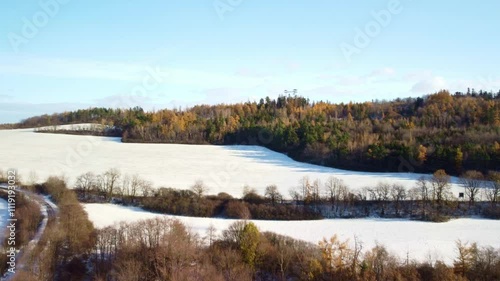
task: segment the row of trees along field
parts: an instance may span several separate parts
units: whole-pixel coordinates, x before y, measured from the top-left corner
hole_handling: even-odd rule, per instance
[[[296,220],[342,217],[367,217],[371,216],[388,217],[404,217],[422,220],[441,221],[456,217],[479,215],[490,218],[500,219],[500,172],[492,171],[485,175],[475,170],[468,170],[460,176],[459,183],[463,190],[463,199],[457,198],[451,191],[450,176],[443,170],[438,170],[431,176],[422,176],[413,187],[382,182],[360,189],[349,188],[341,179],[331,176],[323,183],[305,176],[294,186],[289,187],[289,194],[281,194],[277,185],[271,184],[266,187],[264,194],[258,194],[256,190],[248,186],[243,187],[241,200],[223,192],[216,195],[210,195],[210,188],[201,181],[195,182],[188,191],[162,187],[154,189],[152,183],[136,175],[121,174],[119,170],[113,168],[100,174],[88,172],[77,177],[75,188],[82,202],[108,202],[112,201],[140,206],[147,210],[169,214],[205,217],[223,216],[230,218],[251,219]]]
[[[94,229],[81,205],[76,200],[75,192],[67,188],[64,178],[50,177],[45,183],[25,188],[51,195],[59,208],[59,217],[47,226],[45,233],[25,267],[19,268],[12,281],[81,280],[137,281],[164,280],[224,280],[228,281],[263,280],[409,280],[449,281],[484,280],[500,280],[500,250],[486,246],[482,247],[457,240],[456,255],[452,265],[433,258],[421,261],[412,260],[411,253],[406,253],[403,259],[387,250],[382,244],[369,249],[355,236],[352,242],[343,241],[334,235],[314,245],[270,232],[262,232],[251,222],[239,221],[229,226],[226,230],[219,232],[213,227],[209,227],[204,235],[193,234],[185,225],[174,219],[160,218],[130,223],[124,222],[100,229]]]
[[[403,171],[431,173],[439,169],[445,169],[449,173],[458,175],[467,170],[498,170],[500,166],[500,93],[470,90],[466,93],[458,92],[452,95],[445,90],[423,97],[359,103],[335,104],[327,102],[312,102],[301,96],[280,96],[276,99],[265,98],[257,102],[248,102],[229,105],[198,105],[191,108],[146,112],[142,108],[120,109],[95,108],[29,118],[16,125],[3,127],[32,127],[63,124],[94,122],[120,129],[123,142],[144,142],[210,144],[257,144],[288,155],[297,160],[341,168],[370,171]]]
[[[371,281],[394,280],[426,280],[433,281],[498,280],[500,276],[500,251],[491,247],[480,247],[476,245],[457,241],[457,255],[453,265],[447,265],[441,261],[414,261],[409,255],[403,260],[391,253],[382,244],[370,249],[363,246],[363,242],[354,237],[354,246],[347,241],[342,241],[335,235],[316,244],[307,243],[269,232],[261,232],[252,222],[238,221],[219,234],[213,227],[208,229],[204,238],[192,233],[182,224],[175,220],[158,218],[134,223],[124,223],[98,230],[93,269],[97,280],[211,280],[232,280],[236,281],[255,280],[367,280]]]

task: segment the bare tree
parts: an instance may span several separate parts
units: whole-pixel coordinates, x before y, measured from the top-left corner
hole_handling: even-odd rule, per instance
[[[365,259],[364,259],[369,266],[368,272],[372,274],[371,278],[364,277],[368,280],[389,280],[395,278],[390,278],[391,273],[391,269],[394,268],[397,262],[394,256],[392,256],[384,246],[378,244],[369,251],[365,253]]]
[[[113,227],[109,226],[104,228],[96,230],[96,238],[95,249],[98,253],[94,257],[97,263],[104,263],[108,261],[108,257],[111,257],[115,255],[118,248],[118,231]]]
[[[415,207],[417,204],[420,199],[421,201],[420,192],[420,191],[418,187],[414,187],[414,188],[409,189],[407,193],[407,197],[408,201],[405,205],[406,209],[406,212],[411,216],[413,216]]]
[[[120,177],[120,173],[118,169],[114,168],[112,168],[107,171],[101,175],[99,177],[99,184],[101,188],[105,195],[105,200],[107,200],[112,197],[113,194],[118,185],[118,181]]]
[[[200,199],[208,192],[209,188],[204,184],[202,180],[197,180],[194,185],[191,186],[191,191],[192,191],[197,195],[198,199]]]
[[[417,185],[416,189],[418,190],[419,197],[421,201],[421,213],[423,218],[427,217],[426,216],[426,212],[428,204],[431,198],[431,188],[428,180],[426,177],[422,176],[417,181]]]
[[[121,180],[121,192],[123,197],[129,197],[131,192],[131,179],[129,175],[128,174],[124,174]]]
[[[351,193],[350,189],[345,185],[341,185],[340,188],[339,198],[342,200],[343,207],[342,212],[344,213],[346,212],[349,205],[354,201],[354,197],[353,193]]]
[[[485,194],[488,200],[491,202],[492,206],[496,206],[500,199],[500,172],[496,171],[489,171],[488,173],[488,177],[490,181],[490,186],[486,189]]]
[[[97,179],[94,173],[90,172],[81,175],[77,177],[76,182],[75,189],[83,191],[83,195],[85,199],[86,199],[89,192],[93,191],[96,187],[97,183]]]
[[[360,189],[358,189],[357,196],[361,201],[365,201],[369,200],[370,192],[370,188],[368,187],[364,187]]]
[[[390,194],[391,192],[391,198],[394,202],[395,206],[395,210],[396,216],[399,216],[401,201],[407,200],[406,199],[407,195],[406,194],[406,190],[404,186],[400,184],[393,184],[391,187]]]
[[[326,195],[332,206],[332,210],[336,212],[337,210],[338,212],[338,203],[341,199],[342,190],[346,188],[344,182],[340,179],[333,176],[330,176],[325,183],[324,186],[325,191]]]
[[[130,184],[129,197],[130,195],[132,199],[136,197],[140,188],[140,187],[143,183],[145,181],[141,179],[138,174],[134,174],[131,179]]]
[[[381,182],[379,182],[375,188],[371,190],[371,198],[372,200],[383,201],[388,201],[389,199],[390,191],[391,187],[390,184]]]
[[[460,184],[464,187],[465,191],[465,195],[468,197],[469,201],[469,208],[472,206],[483,185],[483,180],[484,178],[482,173],[478,171],[474,170],[469,170],[462,174],[459,180]]]
[[[293,242],[288,242],[286,237],[284,237],[276,235],[276,240],[277,240],[275,245],[276,247],[278,264],[280,273],[280,280],[286,280],[286,272],[288,271],[290,263],[292,262],[293,256],[293,248],[288,245],[292,243]]]
[[[391,188],[390,184],[386,183],[379,182],[375,188],[374,189],[370,189],[370,194],[371,200],[375,200],[381,203],[381,216],[385,215],[386,203],[389,199],[390,190]]]
[[[450,176],[446,174],[446,172],[442,169],[436,171],[433,175],[431,179],[431,185],[433,193],[433,197],[434,197],[438,206],[438,208],[441,208],[444,202],[445,201],[449,198],[451,193],[450,190],[451,189],[450,182]]]
[[[403,185],[399,184],[393,184],[391,187],[391,199],[397,202],[400,201],[405,200],[407,196],[406,193],[406,189]]]
[[[351,272],[354,277],[355,281],[357,278],[359,265],[361,257],[361,255],[363,247],[363,243],[359,238],[359,237],[355,235],[354,238],[354,248],[352,252],[351,263]]]
[[[206,231],[207,235],[207,238],[209,243],[209,247],[211,247],[213,243],[217,238],[217,230],[213,224],[211,223],[207,229]]]
[[[222,236],[223,240],[238,245],[240,244],[240,240],[242,236],[242,233],[247,222],[245,221],[237,221],[233,223],[227,228],[227,229],[222,232]]]
[[[266,187],[265,192],[265,197],[269,199],[273,205],[277,204],[275,203],[282,200],[282,195],[279,193],[278,188],[277,186],[273,184]]]
[[[312,188],[309,177],[308,176],[304,176],[299,180],[301,196],[304,202],[305,203],[310,201],[311,199],[311,190]]]
[[[289,194],[293,201],[294,200],[297,204],[302,200],[303,200],[302,194],[298,187],[291,187],[289,190]]]
[[[144,180],[140,180],[139,182],[138,189],[142,194],[145,198],[146,197],[150,196],[153,192],[153,186],[151,182],[149,181]]]
[[[315,179],[317,180],[314,180],[312,186],[311,184],[310,192],[311,202],[314,204],[318,204],[320,200],[320,190],[321,182],[319,179]]]

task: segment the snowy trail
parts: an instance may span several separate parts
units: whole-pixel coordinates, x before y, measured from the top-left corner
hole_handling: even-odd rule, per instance
[[[440,259],[451,265],[456,255],[455,248],[455,243],[459,238],[463,241],[476,242],[481,246],[492,246],[500,249],[500,221],[483,219],[458,219],[443,223],[435,223],[405,220],[385,219],[327,219],[311,221],[267,221],[257,220],[253,221],[261,231],[271,231],[316,244],[324,237],[328,238],[336,234],[343,240],[348,239],[352,242],[356,235],[364,244],[364,249],[371,249],[377,242],[384,245],[392,252],[402,258],[408,253],[410,257],[421,261],[427,260],[429,256],[434,260]],[[203,218],[166,215],[156,214],[132,207],[126,207],[110,204],[82,204],[96,227],[101,228],[122,221],[130,222],[162,216],[179,219],[194,231],[202,236],[206,236],[206,231],[211,224],[220,232],[237,220],[229,219]]]
[[[20,192],[24,194],[28,199],[36,203],[40,207],[40,211],[42,216],[42,220],[33,238],[21,249],[17,248],[16,261],[16,272],[25,267],[24,258],[28,256],[30,251],[32,251],[41,238],[44,233],[47,226],[48,220],[57,216],[58,209],[56,205],[47,197],[43,197],[37,194],[28,191],[22,190],[17,189],[16,192]],[[7,272],[0,278],[0,280],[5,281],[11,280],[15,275],[15,273]],[[0,185],[0,189],[6,189],[6,185]]]

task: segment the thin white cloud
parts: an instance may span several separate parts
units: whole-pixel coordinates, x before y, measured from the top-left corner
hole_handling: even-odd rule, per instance
[[[132,63],[122,63],[98,61],[92,61],[76,59],[43,58],[27,56],[13,56],[9,57],[2,57],[2,63],[0,66],[0,73],[5,74],[24,75],[28,75],[44,77],[65,78],[100,79],[113,80],[132,81],[140,79],[140,72],[145,70],[146,66]]]
[[[341,76],[337,77],[337,82],[339,85],[348,86],[360,85],[367,84],[368,82],[367,78],[362,76]]]
[[[264,78],[271,76],[271,74],[264,71],[262,71],[250,68],[239,68],[241,69],[237,69],[234,73],[239,76],[249,77]]]
[[[382,67],[384,68],[376,69],[366,74],[356,75],[334,74],[321,74],[317,76],[317,80],[318,79],[322,81],[327,80],[331,80],[335,81],[336,85],[347,86],[354,86],[367,85],[373,82],[385,81],[392,78],[397,73],[394,69],[390,67]]]
[[[103,98],[95,99],[92,105],[101,107],[122,108],[131,108],[136,106],[140,106],[144,107],[145,105],[153,103],[153,98],[150,96],[128,95],[119,94],[104,97]]]
[[[378,78],[382,77],[382,78],[391,76],[395,74],[396,73],[394,69],[390,67],[386,67],[378,69],[377,69],[373,71],[369,74],[366,76],[369,78]]]
[[[14,98],[12,95],[4,94],[0,94],[0,101],[5,101],[10,100]]]
[[[415,83],[415,81],[418,81],[431,78],[432,77],[433,77],[432,71],[428,70],[417,70],[419,71],[414,71],[404,74],[401,78],[402,81],[410,82]]]
[[[446,81],[443,77],[437,76],[426,79],[422,80],[421,80],[414,84],[411,89],[411,92],[425,94],[427,94],[438,91],[442,89],[447,89],[448,85]]]
[[[78,59],[43,58],[27,56],[16,56],[4,57],[0,56],[2,63],[0,66],[0,74],[19,75],[27,75],[43,77],[60,78],[89,79],[115,80],[141,83],[151,70],[156,72],[169,83],[180,85],[192,85],[199,88],[206,88],[226,86],[245,86],[249,87],[259,84],[262,78],[258,77],[243,76],[232,73],[222,73],[193,69],[186,69],[167,66],[153,63],[149,64],[133,62],[126,63],[116,62],[83,60]]]

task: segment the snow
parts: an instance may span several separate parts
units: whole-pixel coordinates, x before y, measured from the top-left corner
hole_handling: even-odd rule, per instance
[[[40,211],[42,216],[42,220],[39,226],[35,235],[30,241],[28,245],[28,246],[31,251],[40,240],[47,226],[49,217],[48,214],[47,206],[34,199],[27,192],[23,193],[26,195],[34,202],[40,207]],[[32,195],[35,196],[37,195]]]
[[[289,189],[298,185],[301,178],[308,175],[311,180],[319,179],[324,183],[329,176],[339,177],[351,188],[361,188],[375,185],[379,182],[399,183],[409,188],[413,187],[421,174],[407,173],[375,173],[347,171],[297,162],[284,155],[259,146],[231,146],[121,143],[120,138],[37,133],[32,129],[0,130],[0,154],[3,158],[0,162],[0,169],[17,168],[24,180],[32,180],[36,173],[38,181],[43,181],[50,175],[65,175],[71,185],[78,176],[88,171],[102,173],[111,168],[117,168],[124,174],[137,174],[144,179],[152,181],[155,187],[170,187],[182,189],[188,188],[197,180],[201,179],[210,188],[209,193],[214,194],[225,192],[240,198],[245,185],[255,188],[262,195],[267,185],[276,184],[280,192],[288,197]],[[463,188],[454,183],[453,190],[456,197]],[[457,178],[452,178],[452,182],[457,182]]]
[[[51,130],[55,131],[60,130],[85,130],[102,129],[104,125],[92,123],[81,123],[79,124],[58,125],[52,126],[46,126],[37,128],[34,130]]]
[[[443,223],[437,223],[403,220],[377,219],[326,219],[311,221],[265,221],[257,220],[253,221],[261,231],[270,231],[316,244],[324,238],[328,238],[336,234],[343,240],[348,239],[352,243],[356,235],[363,243],[364,249],[370,249],[378,243],[386,246],[388,250],[402,258],[406,258],[407,252],[412,259],[421,261],[428,260],[429,256],[433,260],[442,260],[450,265],[456,256],[455,243],[458,239],[464,242],[476,242],[481,246],[492,246],[496,248],[500,248],[500,221],[481,219],[458,219]],[[82,204],[96,227],[101,228],[112,225],[121,221],[132,222],[162,216],[178,219],[186,225],[194,232],[206,237],[206,231],[211,224],[217,229],[219,234],[236,220],[229,219],[188,217],[156,214],[132,207],[127,207],[110,204]]]
[[[50,206],[53,210],[57,212],[59,211],[59,207],[53,202],[52,203],[52,199],[50,195],[46,195],[44,196],[43,197],[43,198],[46,204]]]
[[[188,188],[197,180],[202,179],[210,188],[210,193],[226,192],[237,197],[241,197],[244,184],[253,187],[262,195],[267,185],[276,184],[283,195],[288,196],[288,189],[297,185],[302,177],[307,176],[312,180],[319,179],[323,182],[330,176],[341,178],[351,189],[373,186],[382,181],[402,184],[409,188],[413,187],[420,174],[406,173],[377,173],[355,172],[312,165],[294,161],[285,155],[257,146],[220,146],[164,144],[140,144],[122,143],[119,138],[36,133],[31,129],[16,130],[0,130],[0,169],[16,168],[25,181],[44,181],[49,175],[64,175],[72,186],[77,176],[88,171],[101,173],[111,168],[117,168],[124,174],[137,174],[144,179],[152,181],[156,187]],[[355,235],[365,243],[365,249],[373,247],[377,241],[403,257],[408,253],[419,260],[427,259],[429,255],[434,259],[443,259],[450,264],[455,254],[455,241],[459,239],[500,248],[500,221],[477,219],[459,219],[440,224],[403,220],[363,219],[340,220],[342,219],[312,221],[255,221],[261,231],[272,231],[314,243],[324,238],[337,234],[343,239],[353,240]],[[132,221],[159,216],[142,210],[106,204],[84,204],[89,216],[97,227],[103,227],[123,220]],[[194,231],[204,235],[210,223],[220,230],[226,229],[235,220],[208,218],[177,217]],[[463,189],[456,184],[457,178],[452,178],[455,197]],[[0,200],[0,215],[4,205]]]

